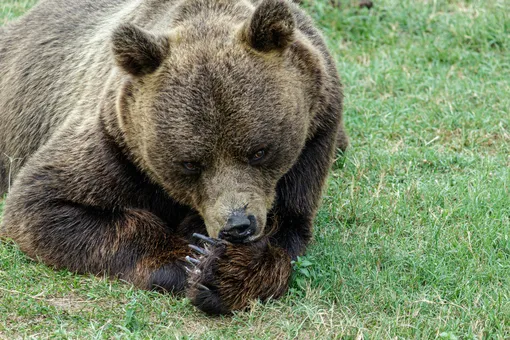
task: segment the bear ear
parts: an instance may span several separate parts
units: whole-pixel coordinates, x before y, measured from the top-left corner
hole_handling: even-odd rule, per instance
[[[122,24],[113,31],[112,38],[112,48],[116,63],[127,72],[135,76],[140,76],[152,73],[159,67],[168,54],[169,50],[169,38],[162,36],[157,36],[152,33],[132,24]]]
[[[244,38],[250,46],[256,50],[263,52],[268,52],[274,50],[283,50],[293,42],[294,38],[295,21],[287,0],[263,0],[256,9],[252,16],[248,21],[244,28]]]

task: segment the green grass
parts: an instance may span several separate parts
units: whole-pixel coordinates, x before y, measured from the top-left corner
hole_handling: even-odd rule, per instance
[[[187,300],[136,290],[125,284],[53,270],[29,260],[12,244],[0,245],[0,337],[81,338],[265,338],[373,338],[510,339],[510,4],[508,0],[375,0],[375,7],[370,11],[347,5],[333,9],[327,0],[313,0],[304,5],[324,30],[345,84],[345,114],[352,145],[345,157],[337,160],[316,224],[315,239],[306,256],[298,262],[290,291],[283,299],[265,304],[256,303],[251,311],[238,313],[231,317],[209,318],[194,309]],[[0,1],[0,24],[22,13],[33,1]]]
[[[15,0],[0,0],[0,25],[4,24],[13,19],[19,16],[28,10],[32,6],[37,3],[37,0],[23,0],[19,1]]]

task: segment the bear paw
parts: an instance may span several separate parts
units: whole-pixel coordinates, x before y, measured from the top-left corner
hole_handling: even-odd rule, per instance
[[[227,242],[222,240],[210,238],[200,234],[193,234],[193,236],[203,240],[205,244],[203,248],[193,245],[188,246],[197,253],[196,257],[186,256],[186,260],[190,266],[185,268],[189,273],[187,296],[196,307],[208,314],[217,315],[229,313],[231,310],[222,300],[219,293],[219,282],[216,278],[215,262],[223,255]]]
[[[278,297],[286,291],[291,268],[288,256],[274,256],[275,252],[271,251],[266,238],[247,244],[233,244],[224,240],[216,239],[198,234],[193,234],[205,243],[204,248],[193,245],[189,245],[197,254],[197,258],[187,256],[186,260],[192,267],[187,269],[189,274],[187,296],[196,307],[209,314],[216,315],[229,313],[233,310],[238,310],[246,308],[251,300],[258,298],[264,300],[270,297]]]

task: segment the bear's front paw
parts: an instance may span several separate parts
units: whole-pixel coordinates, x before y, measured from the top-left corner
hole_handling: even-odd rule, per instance
[[[271,247],[265,238],[249,244],[233,244],[223,240],[211,238],[198,234],[193,235],[205,242],[205,248],[189,245],[197,254],[197,258],[187,256],[186,261],[192,265],[189,271],[189,284],[187,295],[196,307],[209,314],[225,314],[232,311],[246,308],[251,300],[256,299],[266,300],[271,297],[279,298],[286,290],[291,271],[290,258],[282,250]]]
[[[219,282],[216,277],[217,275],[217,262],[223,255],[227,246],[227,242],[223,240],[215,239],[199,234],[193,234],[194,237],[201,239],[205,244],[203,248],[193,245],[188,246],[197,253],[196,257],[186,256],[186,260],[191,266],[186,268],[189,274],[188,283],[187,296],[196,307],[209,314],[216,315],[229,313],[231,309],[224,303],[220,297],[219,290]]]

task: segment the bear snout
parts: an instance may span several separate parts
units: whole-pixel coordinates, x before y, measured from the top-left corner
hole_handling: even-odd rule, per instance
[[[233,243],[243,243],[248,241],[252,236],[256,234],[257,230],[257,221],[255,215],[248,215],[243,211],[235,211],[227,220],[225,227],[220,231],[218,237],[224,239]]]

